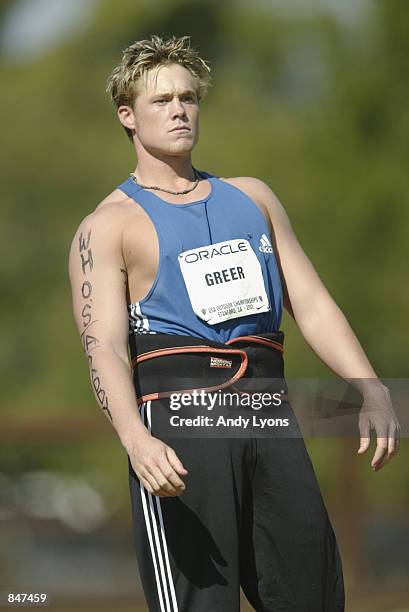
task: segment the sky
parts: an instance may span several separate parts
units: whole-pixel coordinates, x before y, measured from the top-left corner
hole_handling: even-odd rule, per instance
[[[98,0],[16,0],[5,17],[0,32],[0,54],[13,61],[24,62],[34,59],[48,50],[69,38],[75,33],[87,28]]]
[[[0,54],[10,61],[26,63],[32,61],[78,32],[87,28],[98,5],[99,0],[15,0],[5,17],[0,30]],[[314,14],[318,11],[328,12],[340,20],[350,24],[357,23],[366,15],[371,0],[252,0],[253,4],[280,13],[303,15]],[[246,4],[250,0],[240,0]]]
[[[272,11],[276,11],[281,13],[294,14],[305,16],[309,13],[314,15],[317,11],[326,12],[347,23],[352,23],[360,20],[365,17],[373,0],[252,0],[257,4],[261,5]],[[244,3],[249,0],[243,0]]]

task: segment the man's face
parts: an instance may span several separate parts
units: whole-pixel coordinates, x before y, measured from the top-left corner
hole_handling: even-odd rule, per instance
[[[133,112],[130,116],[136,133],[137,146],[141,146],[154,155],[165,155],[182,156],[190,153],[198,140],[199,132],[199,106],[196,91],[195,79],[187,69],[177,63],[158,67],[149,71],[139,85],[139,92],[135,101]]]

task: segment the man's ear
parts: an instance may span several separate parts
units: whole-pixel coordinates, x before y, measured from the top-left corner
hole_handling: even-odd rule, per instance
[[[127,129],[135,131],[136,127],[135,126],[135,115],[133,110],[130,106],[124,105],[118,106],[117,113],[118,117],[122,125]]]

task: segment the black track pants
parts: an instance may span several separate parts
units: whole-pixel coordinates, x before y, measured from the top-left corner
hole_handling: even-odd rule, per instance
[[[240,612],[240,585],[256,612],[344,612],[344,590],[342,566],[335,536],[326,510],[313,467],[302,437],[161,438],[174,449],[189,473],[184,479],[187,488],[181,496],[169,498],[152,495],[139,482],[129,460],[129,474],[135,547],[145,595],[150,612]],[[140,408],[142,420],[154,436],[160,438],[156,422],[155,402],[146,402]]]

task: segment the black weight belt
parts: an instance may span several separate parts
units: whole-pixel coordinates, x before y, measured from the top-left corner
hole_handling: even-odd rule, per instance
[[[167,334],[148,334],[130,337],[130,346],[134,385],[136,390],[138,404],[179,393],[188,393],[194,390],[214,391],[222,389],[244,393],[279,392],[284,400],[288,400],[288,391],[284,376],[284,364],[283,355],[284,332],[280,331],[237,337],[222,343],[196,337]]]

